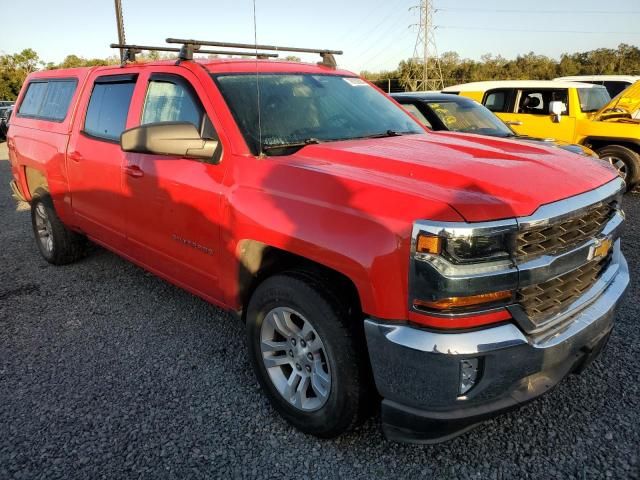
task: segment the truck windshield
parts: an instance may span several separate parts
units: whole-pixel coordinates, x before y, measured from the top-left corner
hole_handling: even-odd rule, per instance
[[[513,131],[489,110],[482,106],[474,103],[468,104],[462,104],[454,101],[448,102],[429,102],[428,105],[430,109],[444,125],[448,130],[456,132],[471,133],[501,137],[510,137],[515,135]]]
[[[421,133],[426,132],[412,118],[381,93],[359,78],[333,75],[302,74],[254,74],[224,74],[213,76],[239,127],[249,147],[256,156],[261,152],[271,155],[287,155],[308,144],[361,138]],[[259,90],[260,112],[257,107]]]
[[[602,87],[600,88],[577,88],[580,104],[581,112],[595,112],[599,110],[612,100],[606,88]]]

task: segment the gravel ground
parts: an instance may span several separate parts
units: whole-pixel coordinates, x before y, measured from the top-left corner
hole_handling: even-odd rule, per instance
[[[17,210],[6,187],[11,177],[4,143],[0,153],[0,479],[19,478],[198,478],[223,476],[273,478],[430,478],[638,478],[640,465],[640,421],[638,292],[640,196],[626,196],[627,224],[625,246],[633,281],[607,350],[582,376],[573,376],[548,395],[448,443],[434,446],[413,446],[385,442],[376,417],[338,440],[322,441],[295,431],[279,418],[260,391],[248,363],[241,324],[228,315],[107,252],[98,248],[86,259],[73,265],[53,268],[40,257],[31,234],[28,210]]]

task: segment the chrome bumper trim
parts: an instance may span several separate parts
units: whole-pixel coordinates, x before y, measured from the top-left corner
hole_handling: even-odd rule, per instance
[[[402,347],[426,353],[453,355],[472,355],[520,345],[526,345],[528,341],[522,332],[513,324],[506,324],[499,326],[470,332],[453,334],[441,332],[421,330],[405,325],[380,324],[367,318],[365,324],[378,329],[380,333],[390,342]]]

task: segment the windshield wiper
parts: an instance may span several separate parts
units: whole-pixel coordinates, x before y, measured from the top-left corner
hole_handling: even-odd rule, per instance
[[[262,150],[266,152],[272,150],[292,148],[301,148],[308,145],[315,144],[319,144],[320,140],[313,138],[307,138],[302,141],[298,142],[284,143],[269,145],[262,146]]]
[[[391,129],[389,129],[384,132],[374,134],[361,137],[357,137],[360,138],[382,138],[400,136],[410,133],[415,133],[413,132],[407,131],[403,132],[399,132]]]

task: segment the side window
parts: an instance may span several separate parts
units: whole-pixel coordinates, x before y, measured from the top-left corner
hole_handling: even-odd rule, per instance
[[[26,93],[18,111],[18,115],[23,116],[36,116],[40,109],[48,86],[47,82],[32,82],[28,85]]]
[[[61,121],[65,118],[72,98],[76,88],[76,81],[53,81],[48,83],[48,88],[39,115],[43,118]]]
[[[564,103],[565,107],[567,106],[568,96],[566,89],[560,89],[556,90],[522,90],[520,96],[518,106],[518,113],[540,115],[546,115],[550,114],[550,103],[553,101],[560,101]]]
[[[402,107],[405,109],[415,117],[424,125],[429,128],[433,128],[430,122],[414,104],[402,104]]]
[[[95,82],[87,110],[84,128],[84,132],[92,136],[112,141],[117,141],[125,127],[130,104],[135,85],[135,78],[130,75],[116,76],[98,77]]]
[[[524,91],[526,92],[522,92],[520,100],[519,105],[518,113],[531,114],[545,114],[543,97],[541,92],[528,92]]]
[[[179,77],[164,75],[160,75],[151,78],[146,95],[141,124],[164,122],[190,122],[201,132],[203,122],[204,110],[195,93],[187,83]]]
[[[488,109],[493,112],[500,112],[507,113],[511,111],[510,105],[511,103],[512,91],[503,89],[504,90],[495,90],[489,91],[484,95],[483,105]]]
[[[46,120],[61,121],[65,119],[78,82],[74,79],[60,80],[37,81],[31,82],[27,88],[27,91],[21,104],[18,111],[18,115]]]

